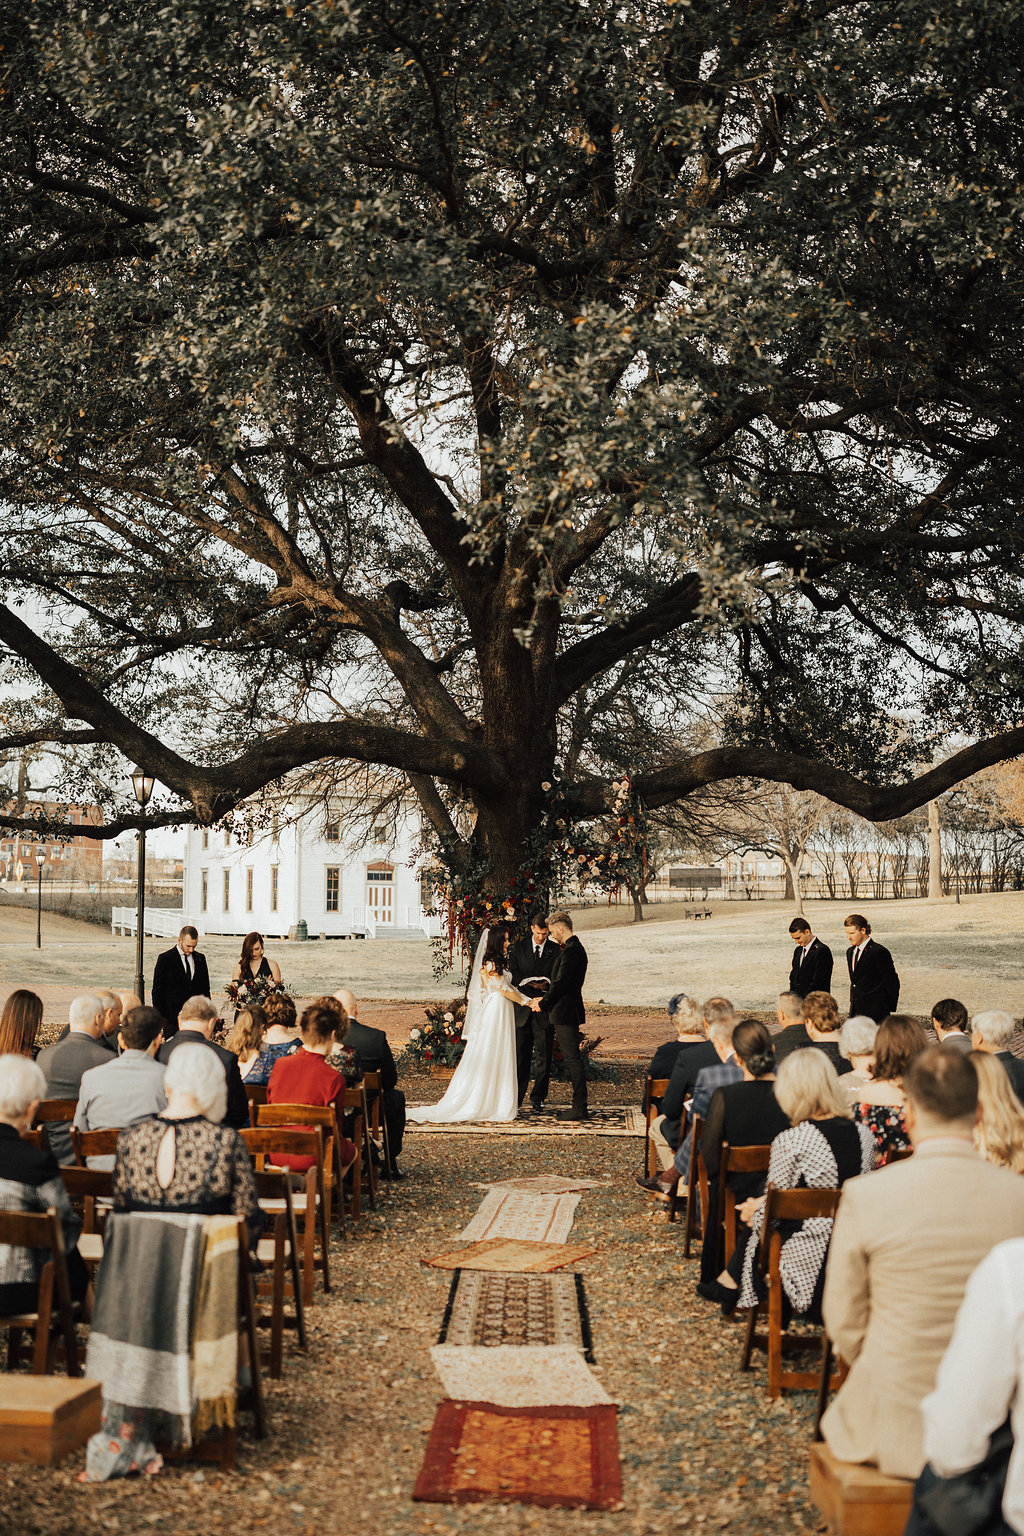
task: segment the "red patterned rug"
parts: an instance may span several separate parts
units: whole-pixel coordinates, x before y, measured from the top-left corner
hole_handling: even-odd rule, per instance
[[[616,1510],[623,1508],[615,1404],[586,1407],[496,1407],[486,1403],[444,1400],[439,1406],[412,1498],[421,1501],[460,1503],[487,1501],[518,1502],[540,1506]]]

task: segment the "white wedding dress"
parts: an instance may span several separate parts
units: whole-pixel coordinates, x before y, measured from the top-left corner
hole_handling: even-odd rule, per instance
[[[500,977],[496,974],[484,975],[470,983],[480,987],[481,1005],[474,1018],[464,1051],[445,1094],[437,1105],[409,1108],[406,1119],[422,1123],[482,1122],[511,1122],[517,1117],[518,1092],[513,1001],[502,994],[501,987],[511,988],[511,974],[506,971]]]

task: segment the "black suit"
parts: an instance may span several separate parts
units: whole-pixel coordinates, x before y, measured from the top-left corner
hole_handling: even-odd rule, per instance
[[[42,1050],[36,1060],[46,1079],[46,1098],[79,1099],[82,1075],[94,1066],[108,1064],[114,1059],[108,1049],[90,1035],[78,1029],[69,1032],[66,1038]],[[71,1126],[65,1122],[53,1122],[47,1125],[47,1136],[54,1155],[61,1165],[72,1165],[75,1161],[71,1140]]]
[[[240,1074],[237,1057],[223,1046],[209,1040],[200,1031],[186,1028],[176,1031],[173,1037],[161,1046],[156,1059],[165,1066],[176,1048],[186,1043],[200,1044],[215,1052],[224,1066],[227,1089],[227,1108],[223,1123],[239,1129],[249,1124],[248,1101]]]
[[[553,1027],[549,1018],[523,1005],[515,1004],[518,1103],[522,1103],[531,1075],[535,1049],[541,1064],[531,1101],[538,1109],[543,1102],[543,1096],[537,1093],[537,1084],[546,1085],[549,1080],[553,1051]],[[518,941],[509,948],[508,961],[513,985],[531,996],[542,996],[544,988],[522,987],[522,979],[528,976],[545,976],[551,978],[561,952],[559,946],[550,938],[545,941],[538,956],[532,936]]]
[[[207,960],[199,951],[192,952],[193,974],[190,979],[183,961],[182,953],[177,946],[159,955],[155,966],[152,987],[152,1005],[165,1020],[165,1038],[172,1035],[178,1030],[178,1015],[187,998],[197,995],[211,997]]]
[[[677,1056],[661,1106],[661,1111],[665,1118],[660,1129],[669,1146],[674,1147],[678,1144],[686,1099],[692,1096],[697,1077],[704,1067],[720,1064],[721,1059],[710,1041],[686,1044]]]
[[[1015,1094],[1024,1104],[1024,1062],[1015,1057],[1007,1050],[993,1053],[995,1059],[999,1061],[1006,1071]]]
[[[850,1015],[864,1015],[879,1023],[897,1008],[900,989],[900,981],[889,950],[869,938],[855,967],[853,963],[854,947],[850,946],[846,952],[848,970],[850,977]]]
[[[801,1021],[788,1026],[772,1037],[772,1044],[777,1062],[781,1061],[795,1050],[810,1047],[812,1043],[805,1024]]]
[[[406,1100],[404,1092],[397,1089],[397,1070],[392,1051],[384,1031],[361,1023],[358,1019],[351,1018],[344,1044],[355,1050],[361,1072],[381,1072],[382,1111],[388,1134],[388,1145],[392,1163],[396,1161],[402,1149],[406,1117]]]
[[[560,950],[554,965],[551,984],[540,1000],[540,1011],[549,1017],[572,1083],[574,1111],[587,1112],[587,1097],[585,1067],[579,1048],[580,1031],[585,1019],[582,989],[588,965],[586,952],[578,938],[572,933]],[[536,1102],[543,1102],[547,1095],[548,1077],[546,1072],[542,1078],[534,1081],[533,1096]]]
[[[795,947],[789,982],[789,990],[803,998],[813,991],[830,992],[833,966],[833,956],[831,950],[815,937],[806,955],[801,946]]]

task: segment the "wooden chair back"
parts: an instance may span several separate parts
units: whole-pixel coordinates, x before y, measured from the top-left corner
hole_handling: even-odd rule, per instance
[[[81,1214],[83,1222],[83,1233],[91,1235],[101,1233],[113,1191],[113,1173],[79,1166],[62,1166],[59,1171],[72,1207]]]
[[[325,1144],[322,1128],[299,1129],[294,1121],[281,1125],[275,1124],[271,1115],[271,1124],[243,1129],[240,1133],[253,1159],[257,1172],[266,1171],[268,1158],[272,1161],[275,1155],[289,1155],[304,1158],[311,1157],[315,1160],[305,1173],[291,1176],[303,1180],[305,1188],[295,1207],[302,1215],[303,1239],[303,1282],[304,1300],[307,1305],[313,1302],[314,1269],[320,1267],[325,1293],[331,1290],[329,1255],[329,1211],[324,1160],[331,1155]],[[256,1113],[268,1113],[272,1107],[261,1106]],[[320,1246],[319,1263],[316,1257],[316,1238]]]
[[[891,1151],[887,1160],[887,1166],[908,1159],[913,1156],[914,1150],[913,1146],[909,1146],[905,1148],[895,1149]]]
[[[383,1112],[383,1098],[382,1073],[378,1070],[363,1072],[362,1082],[367,1108],[367,1122],[370,1138],[380,1149],[383,1162],[383,1176],[385,1180],[389,1179],[392,1160],[387,1120]]]
[[[243,1086],[248,1101],[251,1121],[255,1124],[254,1106],[263,1105],[267,1103],[267,1084],[249,1084],[243,1078]]]
[[[341,1159],[341,1133],[334,1105],[275,1104],[256,1107],[257,1125],[261,1128],[268,1126],[309,1125],[320,1129],[324,1137],[324,1176],[329,1221],[336,1189],[339,1221],[343,1234],[345,1233],[343,1190],[344,1169]]]
[[[691,1241],[696,1236],[703,1236],[708,1230],[709,1185],[706,1167],[701,1156],[701,1146],[704,1126],[703,1117],[695,1113],[692,1122],[692,1142],[687,1184],[687,1206],[684,1231],[684,1259],[689,1258]],[[674,1194],[670,1200],[670,1220],[674,1219],[676,1198]],[[698,1219],[698,1201],[701,1215]]]
[[[73,1127],[71,1131],[71,1141],[77,1164],[81,1168],[86,1168],[88,1157],[108,1156],[115,1154],[118,1139],[121,1133],[119,1128],[83,1132]]]
[[[734,1191],[728,1186],[729,1173],[767,1173],[770,1161],[771,1144],[740,1147],[731,1146],[728,1142],[723,1142],[718,1175],[717,1204],[718,1211],[716,1228],[723,1236],[723,1264],[728,1264],[736,1246],[736,1204]]]
[[[32,1123],[33,1128],[42,1125],[57,1122],[66,1122],[73,1121],[77,1109],[78,1099],[48,1099],[40,1101],[37,1106]]]
[[[344,1098],[346,1125],[350,1124],[351,1137],[357,1150],[356,1158],[347,1171],[347,1189],[350,1199],[353,1218],[358,1219],[361,1215],[361,1202],[362,1192],[365,1187],[370,1208],[375,1210],[377,1174],[369,1132],[369,1116],[365,1086],[361,1085],[356,1088],[346,1088]]]
[[[9,1363],[16,1363],[21,1332],[31,1330],[34,1334],[32,1373],[38,1375],[48,1374],[50,1359],[50,1336],[55,1309],[63,1341],[68,1375],[78,1377],[81,1371],[61,1222],[56,1209],[51,1207],[45,1212],[0,1211],[0,1245],[50,1251],[50,1257],[42,1267],[36,1311],[0,1317],[0,1325],[11,1333]]]
[[[270,1326],[269,1372],[272,1379],[280,1379],[283,1362],[283,1338],[285,1326],[295,1328],[300,1349],[307,1348],[303,1290],[296,1223],[290,1176],[282,1170],[263,1170],[255,1173],[257,1197],[274,1208],[270,1211],[269,1234],[260,1240],[256,1251],[268,1269],[254,1276],[256,1300],[270,1297],[270,1317],[258,1311],[256,1321],[258,1327]],[[285,1311],[287,1300],[293,1305],[290,1315]]]
[[[658,1106],[668,1087],[669,1078],[652,1078],[649,1073],[645,1080],[644,1098],[643,1103],[645,1146],[645,1171],[647,1177],[653,1177],[658,1170],[656,1150],[648,1135],[651,1124],[660,1111]]]

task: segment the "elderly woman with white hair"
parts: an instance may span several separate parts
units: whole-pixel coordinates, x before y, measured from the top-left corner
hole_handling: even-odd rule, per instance
[[[860,1101],[862,1089],[871,1081],[875,1047],[875,1038],[879,1027],[876,1021],[865,1015],[853,1015],[847,1019],[840,1029],[838,1043],[841,1056],[850,1062],[852,1070],[842,1076],[840,1086],[853,1106]]]
[[[46,1095],[46,1081],[42,1069],[26,1056],[6,1053],[0,1057],[0,1207],[7,1211],[42,1212],[55,1207],[61,1221],[72,1299],[79,1302],[88,1300],[89,1275],[76,1247],[82,1223],[70,1205],[57,1162],[50,1150],[42,1151],[24,1138],[40,1100]],[[0,1316],[36,1311],[40,1270],[46,1259],[46,1251],[0,1245]]]
[[[176,1049],[167,1065],[163,1084],[168,1102],[161,1114],[135,1122],[122,1130],[117,1143],[113,1188],[114,1209],[129,1211],[170,1212],[207,1215],[234,1214],[247,1220],[253,1245],[264,1223],[257,1199],[252,1160],[235,1128],[221,1124],[228,1104],[225,1071],[216,1053],[206,1045],[187,1043]]]

